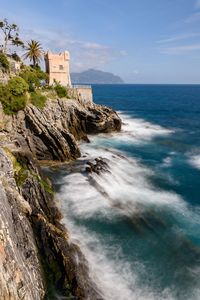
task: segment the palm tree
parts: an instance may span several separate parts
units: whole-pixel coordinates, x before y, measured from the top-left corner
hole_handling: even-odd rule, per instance
[[[27,46],[25,47],[27,51],[24,56],[27,60],[27,58],[31,60],[29,61],[33,61],[33,66],[35,67],[38,62],[39,64],[39,62],[41,59],[43,55],[43,53],[42,48],[40,43],[34,40],[30,40],[32,41],[28,42]]]

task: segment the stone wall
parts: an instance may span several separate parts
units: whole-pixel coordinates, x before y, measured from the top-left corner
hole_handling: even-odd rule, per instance
[[[81,85],[83,86],[79,85],[75,85],[74,87],[73,85],[73,88],[76,94],[76,98],[82,102],[86,104],[92,104],[93,102],[93,97],[92,88],[91,86]]]

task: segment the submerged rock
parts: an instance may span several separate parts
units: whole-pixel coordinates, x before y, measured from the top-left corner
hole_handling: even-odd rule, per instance
[[[95,158],[94,162],[90,162],[92,161],[87,162],[87,165],[85,170],[89,173],[92,173],[93,172],[99,175],[103,172],[109,172],[109,171],[108,167],[109,168],[108,164],[105,159],[101,158]]]

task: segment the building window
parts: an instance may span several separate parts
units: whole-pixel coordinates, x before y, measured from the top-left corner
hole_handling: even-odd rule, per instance
[[[63,65],[59,65],[59,70],[63,70],[63,68],[64,70]]]

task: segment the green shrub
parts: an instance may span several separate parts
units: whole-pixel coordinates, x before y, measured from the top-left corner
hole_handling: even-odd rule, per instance
[[[1,53],[0,54],[0,68],[4,70],[4,71],[8,71],[9,69],[9,62],[5,54]]]
[[[5,101],[6,103],[12,95],[8,89],[6,85],[0,84],[0,101],[3,105]]]
[[[56,84],[56,86],[54,88],[59,98],[63,98],[66,97],[67,98],[68,97],[68,93],[66,88],[59,84]]]
[[[22,78],[18,77],[14,77],[9,80],[7,85],[0,84],[0,102],[2,103],[3,109],[5,113],[10,115],[24,109],[26,105],[27,101],[27,97],[26,92],[28,88],[27,84]]]
[[[25,80],[29,87],[29,91],[31,92],[35,90],[35,88],[39,87],[40,85],[40,81],[36,74],[35,70],[31,68],[25,68],[25,70],[24,71],[20,73],[20,77],[21,77]]]
[[[26,106],[27,100],[27,96],[25,95],[13,96],[13,94],[10,100],[11,100],[8,104],[7,102],[4,110],[5,113],[10,114],[11,114],[11,115],[16,113],[20,110],[23,110]]]
[[[19,111],[19,110],[23,110],[25,108],[27,101],[27,96],[25,95],[13,95],[8,88],[8,86],[0,84],[0,102],[2,103],[3,109],[6,114],[11,115]]]
[[[28,91],[28,85],[23,78],[19,77],[15,77],[11,78],[8,82],[7,87],[9,91],[10,91],[12,95],[16,96],[20,96],[24,94],[24,93]]]
[[[37,107],[41,109],[44,107],[47,99],[48,98],[44,95],[43,95],[37,91],[38,92],[32,92],[31,95],[31,103]]]
[[[23,71],[20,73],[20,77],[21,77],[26,81],[29,86],[29,91],[31,92],[35,91],[35,89],[41,86],[42,81],[48,80],[47,79],[48,75],[44,72],[38,67],[32,68],[34,67],[25,67]]]
[[[46,72],[42,71],[39,65],[37,64],[36,66],[32,66],[30,67],[34,70],[37,77],[40,81],[41,84],[41,81],[47,81],[48,77],[48,74]]]

